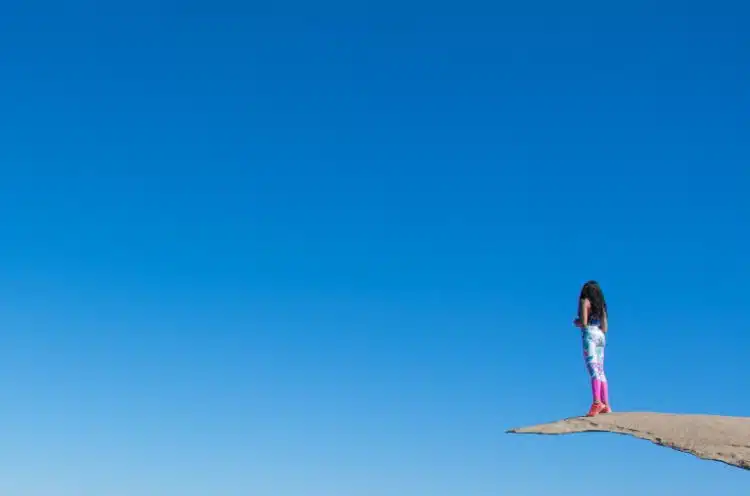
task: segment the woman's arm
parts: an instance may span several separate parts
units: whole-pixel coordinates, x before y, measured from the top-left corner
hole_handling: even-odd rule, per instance
[[[579,315],[580,327],[584,328],[588,325],[588,321],[590,306],[590,301],[586,298],[579,300]]]
[[[608,328],[608,320],[606,308],[603,312],[603,315],[601,323],[601,330],[605,333],[607,332]]]

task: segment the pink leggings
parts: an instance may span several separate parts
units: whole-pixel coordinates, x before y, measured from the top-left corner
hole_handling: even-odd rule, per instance
[[[608,387],[608,382],[596,379],[592,379],[592,388],[593,398],[595,402],[601,402],[609,406]]]
[[[582,332],[584,356],[587,368],[591,378],[592,390],[594,401],[609,404],[607,379],[604,370],[604,352],[606,344],[606,337],[603,331],[597,326],[587,326]]]

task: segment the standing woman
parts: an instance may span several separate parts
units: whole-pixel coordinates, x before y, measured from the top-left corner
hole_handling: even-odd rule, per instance
[[[582,330],[583,351],[587,369],[591,378],[593,402],[587,416],[591,417],[603,413],[608,413],[612,411],[609,403],[607,379],[604,370],[604,353],[606,345],[606,334],[608,330],[607,305],[602,291],[597,281],[591,280],[584,284],[581,290],[579,298],[578,317],[573,323]]]

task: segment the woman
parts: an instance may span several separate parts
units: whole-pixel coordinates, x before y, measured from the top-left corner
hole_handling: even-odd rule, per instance
[[[591,380],[593,397],[593,402],[587,416],[591,417],[603,413],[608,413],[612,411],[609,403],[607,379],[604,370],[604,353],[606,345],[606,334],[608,329],[607,306],[602,290],[596,281],[591,280],[584,284],[581,290],[579,298],[578,318],[573,323],[582,330],[584,357]]]

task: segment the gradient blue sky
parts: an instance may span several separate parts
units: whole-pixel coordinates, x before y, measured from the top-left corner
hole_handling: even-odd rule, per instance
[[[133,1],[120,6],[80,2],[5,2],[0,17],[0,168],[1,441],[0,493],[12,496],[418,496],[577,495],[589,485],[605,488],[607,496],[741,494],[750,488],[747,473],[626,438],[602,435],[556,438],[507,436],[504,429],[584,413],[591,400],[577,332],[570,324],[581,282],[600,279],[612,310],[607,366],[616,409],[748,415],[748,302],[750,191],[748,95],[750,9],[739,2],[630,2],[613,6],[595,2],[325,2],[266,4]]]

